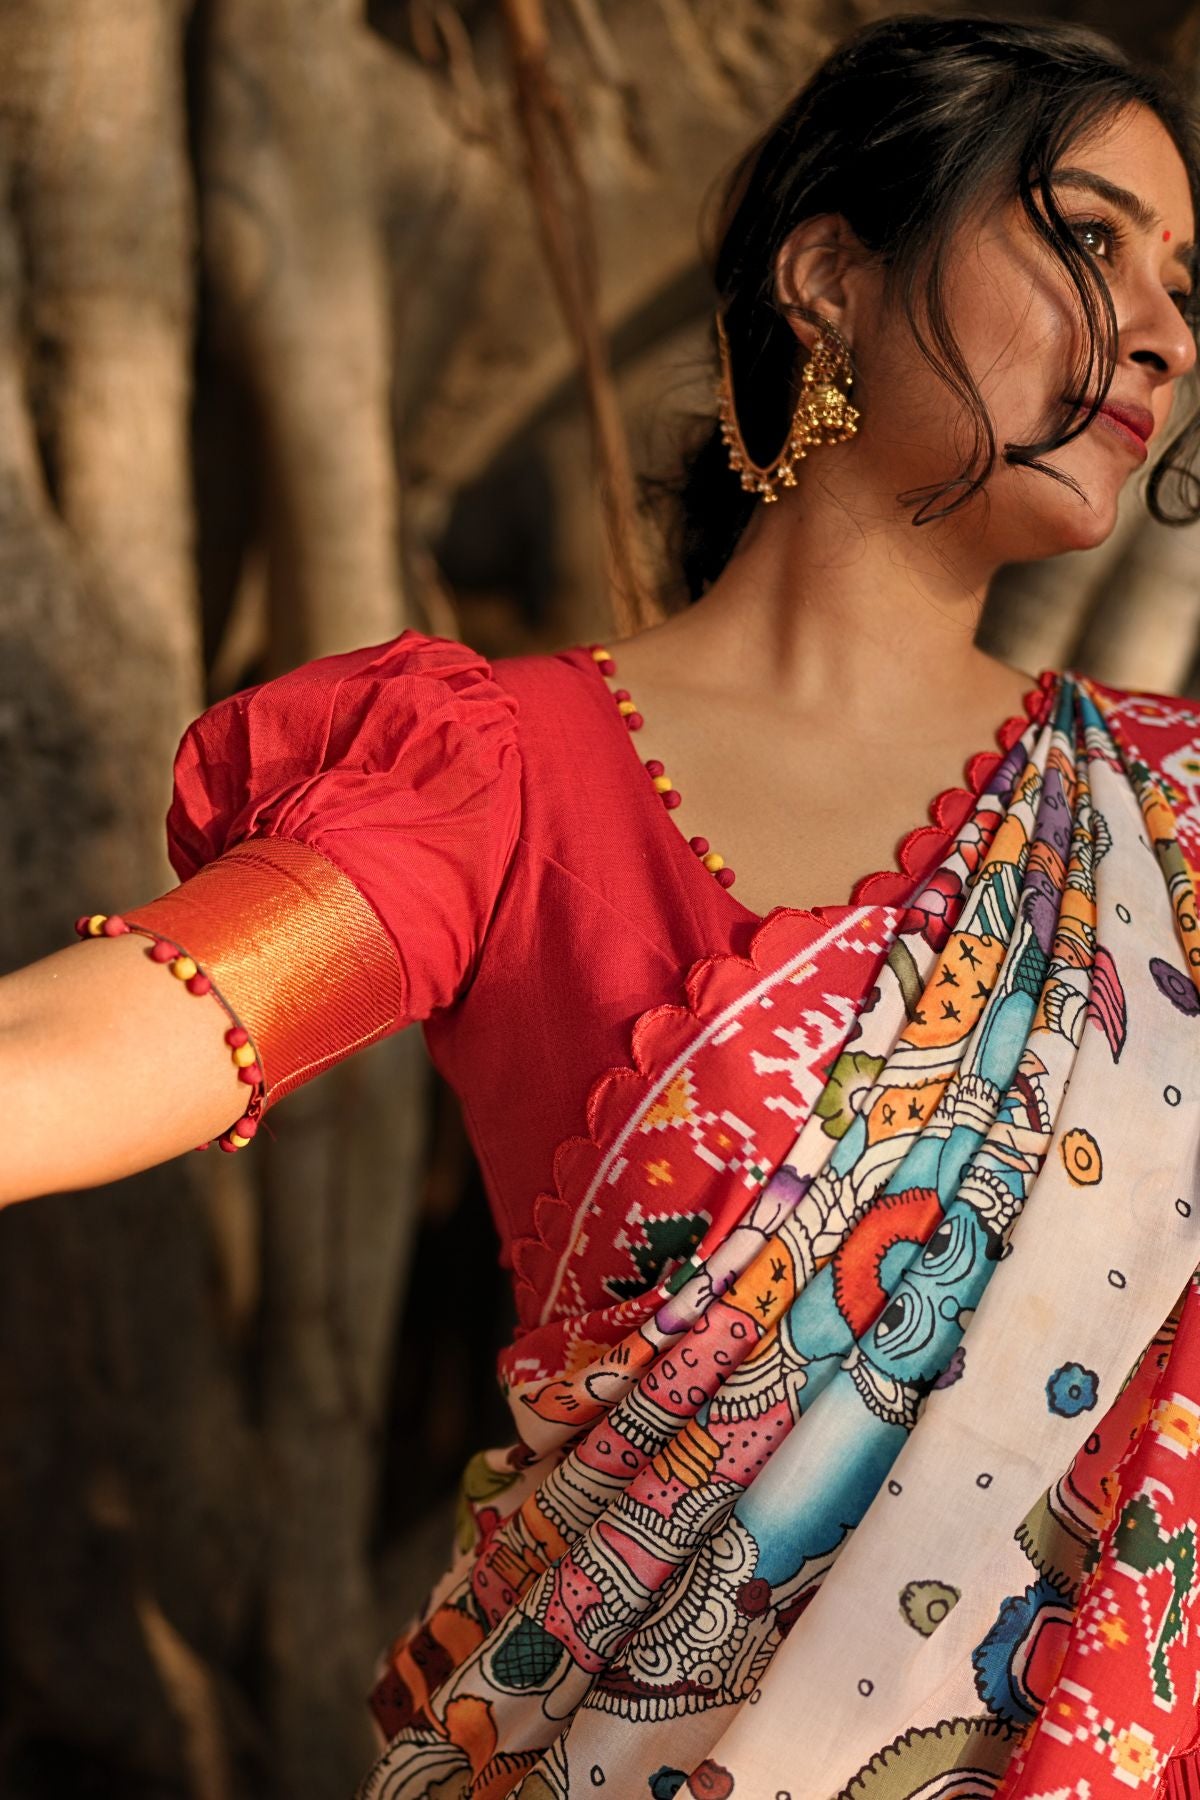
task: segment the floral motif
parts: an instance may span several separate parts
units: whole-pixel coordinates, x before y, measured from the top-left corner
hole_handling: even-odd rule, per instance
[[[736,1603],[740,1611],[747,1616],[757,1616],[765,1611],[771,1600],[771,1588],[769,1583],[761,1577],[755,1577],[741,1584],[736,1593]]]
[[[819,1008],[823,988],[851,997],[867,986],[863,973],[893,935],[867,914],[822,951],[820,983],[808,948],[830,932],[824,919],[804,909],[775,908],[756,929],[744,954],[716,953],[693,962],[682,985],[682,1003],[660,1003],[639,1014],[630,1030],[628,1059],[597,1074],[585,1104],[587,1132],[561,1140],[553,1156],[553,1182],[533,1200],[530,1232],[514,1237],[511,1250],[518,1331],[497,1364],[502,1381],[587,1361],[590,1344],[620,1344],[627,1331],[657,1310],[672,1274],[642,1290],[629,1223],[652,1215],[712,1216],[778,1163],[795,1137],[790,1115],[784,1107],[760,1107],[755,1138],[714,1177],[709,1143],[698,1144],[722,1105],[710,1106],[707,1096],[732,1092],[748,1064],[786,1098],[792,1093],[792,1061],[778,1059],[777,1011],[748,1001],[775,986],[795,1000],[794,974]],[[647,1153],[611,1160],[611,1145],[635,1118]],[[586,1334],[581,1327],[580,1288],[610,1297],[611,1305],[590,1307]],[[847,1020],[832,1010],[825,1025],[830,1053],[842,1042]],[[592,1189],[603,1196],[604,1225],[582,1212],[582,1197]],[[709,1029],[735,1009],[743,1027],[736,1035]],[[608,1283],[626,1278],[638,1289],[632,1298],[613,1297]],[[694,1052],[669,1083],[660,1078],[675,1063],[685,1042]],[[815,1068],[820,1059],[810,1044],[804,1054]],[[647,1264],[656,1246],[645,1246]]]
[[[850,1051],[841,1053],[834,1065],[825,1088],[816,1101],[815,1111],[825,1121],[824,1130],[830,1136],[840,1139],[850,1127],[858,1113],[858,1102],[867,1094],[886,1065],[886,1058],[863,1051]]]
[[[1103,1169],[1100,1148],[1093,1134],[1081,1126],[1065,1133],[1060,1143],[1060,1154],[1067,1173],[1073,1183],[1080,1186],[1093,1185],[1101,1180]]]
[[[821,1589],[821,1566],[799,1569],[796,1518],[805,1497],[783,1479],[753,1484],[796,1422],[817,1384],[813,1352],[848,1375],[844,1445],[828,1445],[832,1486],[827,1515],[842,1530],[855,1460],[863,1443],[881,1445],[859,1488],[866,1504],[894,1465],[896,1430],[918,1412],[928,1385],[959,1380],[964,1368],[957,1339],[983,1289],[968,1289],[957,1312],[933,1286],[941,1260],[966,1249],[987,1277],[1043,1164],[1029,1153],[1047,1142],[1080,1047],[1106,1078],[1108,1055],[1084,1031],[1085,1016],[1104,1030],[1114,1061],[1121,1055],[1127,1023],[1122,985],[1109,952],[1095,945],[1096,896],[1087,880],[1103,849],[1098,826],[1089,851],[1085,840],[1099,815],[1089,804],[1085,775],[1095,775],[1101,796],[1121,766],[1091,713],[1084,733],[1065,706],[1061,732],[1025,774],[1014,766],[990,797],[1003,812],[1003,835],[979,880],[981,933],[953,929],[942,952],[910,941],[892,943],[904,896],[867,933],[853,913],[853,958],[882,989],[869,1029],[846,1056],[857,991],[827,978],[795,916],[777,915],[769,957],[764,923],[754,935],[755,958],[709,960],[687,990],[687,1006],[661,1005],[639,1015],[626,1066],[591,1090],[586,1141],[574,1140],[553,1173],[557,1197],[528,1256],[560,1283],[562,1318],[542,1306],[507,1365],[520,1427],[549,1468],[535,1469],[518,1507],[484,1489],[475,1502],[477,1515],[506,1511],[476,1553],[442,1589],[434,1628],[401,1644],[387,1666],[406,1679],[411,1718],[391,1756],[411,1761],[432,1744],[438,1776],[449,1763],[429,1721],[448,1698],[482,1786],[494,1778],[549,1793],[576,1787],[658,1800],[734,1800],[734,1790],[759,1776],[764,1796],[793,1787],[797,1764],[803,1782],[807,1758],[794,1696],[762,1682],[763,1669]],[[818,1703],[879,1715],[890,1742],[866,1765],[862,1782],[831,1763],[845,1747],[831,1742],[830,1779],[813,1787],[875,1793],[967,1774],[1000,1777],[1008,1749],[1030,1750],[1028,1792],[1067,1791],[1081,1770],[1097,1770],[1111,1734],[1138,1717],[1175,1743],[1194,1699],[1194,1646],[1184,1646],[1182,1600],[1157,1655],[1140,1630],[1146,1581],[1162,1566],[1153,1559],[1176,1544],[1181,1521],[1172,1516],[1157,1533],[1146,1520],[1135,1554],[1112,1518],[1121,1491],[1173,1495],[1187,1473],[1188,1419],[1156,1412],[1153,1404],[1200,1392],[1200,1277],[1194,1277],[1172,1346],[1171,1374],[1150,1367],[1143,1387],[1125,1382],[1122,1411],[1112,1420],[1097,1407],[1128,1363],[1117,1359],[1099,1327],[1105,1303],[1122,1319],[1137,1296],[1139,1268],[1109,1232],[1095,1283],[1078,1278],[1070,1251],[1081,1230],[1102,1228],[1095,1205],[1088,1195],[1061,1209],[1061,1240],[1043,1266],[1047,1307],[1062,1328],[1043,1354],[1062,1354],[1072,1341],[1100,1370],[1070,1362],[1044,1376],[1049,1412],[1069,1421],[1061,1456],[1091,1432],[1069,1472],[1045,1491],[1031,1529],[981,1573],[961,1614],[948,1579],[930,1580],[942,1558],[909,1565],[905,1581],[853,1594],[850,1612],[866,1631],[883,1624],[901,1641],[895,1668],[870,1660],[825,1692],[817,1644]],[[989,1401],[1006,1390],[1003,1362],[992,1373],[973,1363],[973,1383],[983,1387],[970,1407],[956,1391],[933,1404],[963,1414],[966,1450],[958,1459],[947,1518],[976,1516],[1008,1542],[1012,1523],[990,1455],[972,1453],[974,1421],[990,1426]],[[971,1721],[936,1718],[942,1703],[924,1709],[931,1741],[912,1747],[903,1770],[888,1761],[903,1744],[893,1707],[903,1701],[904,1649],[918,1634],[931,1675],[927,1690],[970,1702]],[[995,1030],[972,1066],[972,1082],[953,1082],[935,1099],[933,1073],[939,1058],[959,1067],[958,1039],[949,1028],[933,1043],[936,1010],[958,1026],[955,1010],[968,996],[984,1007],[999,973],[1004,976],[988,1009],[992,1023],[1012,1018],[1011,1031]],[[1148,1030],[1131,1046],[1159,1084],[1169,1075],[1186,1078],[1165,1051],[1178,1044],[1185,1069],[1192,1020],[1152,1000]],[[880,1113],[889,1100],[892,1058],[904,1075],[912,1122],[889,1164],[890,1142],[872,1136],[864,1159],[859,1139],[867,1136],[866,1083]],[[567,1722],[580,1695],[591,1693],[608,1715],[597,1738],[595,1715],[542,1751],[524,1748],[531,1703]],[[910,1301],[914,1325],[927,1298],[937,1304],[938,1335],[933,1349],[916,1368],[894,1323]],[[1096,1685],[1093,1712],[1104,1735],[1092,1749],[1074,1734],[1039,1730],[1037,1725],[1084,1713],[1072,1703],[1084,1691],[1080,1676]],[[942,1211],[952,1186],[895,1189],[908,1136],[919,1146],[903,1179],[930,1179],[942,1160],[937,1145],[949,1140],[957,1204]],[[984,1130],[1001,1113],[1020,1135],[991,1146],[1023,1155],[964,1161],[966,1133]],[[1052,993],[1046,963],[1061,951],[1067,971],[1093,971],[1094,1005],[1084,1014],[1088,983],[1063,976],[1055,1017],[1036,1015],[1036,997]],[[644,1519],[679,1532],[682,1556],[651,1557],[643,1530],[629,1555],[626,1529]],[[754,1768],[740,1759],[741,1730],[724,1737],[725,1709],[756,1702]],[[935,1485],[906,1477],[885,1484],[906,1505],[941,1504]],[[1105,1182],[1120,1195],[1127,1186],[1126,1148],[1105,1135]],[[894,1238],[897,1208],[910,1202],[927,1210],[935,1230]],[[1019,1420],[1049,1459],[1046,1476],[1062,1467],[1053,1451],[1061,1432],[1046,1416],[1044,1432],[1023,1412]],[[1171,951],[1167,908],[1158,908],[1159,935],[1144,937],[1139,968],[1158,947],[1185,968],[1188,950]],[[1069,1179],[1099,1180],[1095,1141],[1079,1133]],[[1124,1773],[1140,1777],[1145,1727],[1130,1725],[1120,1745]],[[1107,1132],[1112,1107],[1093,1103],[1075,1090],[1076,1119]],[[1069,789],[1069,807],[1040,805],[1051,760]],[[608,1655],[606,1604],[616,1590],[633,1632],[622,1629]],[[1040,904],[1019,918],[1023,952],[1010,955],[1020,896],[1050,900],[1056,891],[1062,906]],[[1132,818],[1114,808],[1119,854],[1135,861]],[[1181,875],[1172,893],[1176,918],[1193,918],[1196,895]],[[1145,853],[1173,839],[1144,805]],[[832,1079],[839,1085],[832,1107],[805,1131],[822,1087]],[[1110,1270],[1109,1282],[1131,1291],[1113,1302],[1102,1280],[1107,1262],[1126,1264],[1130,1276]],[[883,1500],[867,1530],[885,1530],[901,1509]],[[683,1241],[660,1257],[660,1225],[682,1232]],[[564,1648],[563,1660],[551,1660],[552,1647],[528,1627],[539,1623]],[[887,1329],[870,1342],[874,1362],[859,1353],[870,1330],[887,1313]],[[608,1278],[632,1283],[633,1293],[612,1305]],[[1051,1208],[1063,1196],[1061,1167],[1055,1159],[1051,1173]],[[951,1744],[946,1727],[970,1724],[976,1737]],[[888,1065],[876,1074],[867,1055],[887,1042]],[[579,1248],[586,1240],[611,1260],[592,1265]],[[1177,1117],[1153,1115],[1150,1130],[1178,1129]],[[817,1536],[806,1520],[801,1526],[823,1557],[829,1534]],[[493,1709],[509,1733],[491,1744]],[[703,1213],[707,1225],[699,1245],[686,1242]],[[692,1186],[685,1181],[689,1157],[704,1164]],[[1171,1185],[1158,1198],[1172,1228]],[[1116,933],[1127,954],[1136,956],[1137,937]],[[963,1662],[952,1686],[945,1678],[951,1658]],[[1081,1619],[1076,1612],[1083,1591],[1095,1604]],[[475,1687],[479,1702],[470,1712],[458,1704]],[[1113,1227],[1129,1221],[1129,1210],[1114,1209]],[[1193,951],[1200,962],[1200,933],[1193,920]],[[1010,806],[1010,789],[1021,780],[1021,801]],[[825,1471],[810,1464],[814,1493]],[[1085,1337],[1068,1328],[1073,1318],[1088,1329]],[[837,1116],[841,1137],[822,1127]],[[1123,1457],[1117,1473],[1111,1468],[1113,1449]],[[893,1050],[893,1028],[906,1034]],[[718,1141],[727,1128],[733,1144]]]
[[[1193,1015],[1200,1014],[1200,994],[1191,978],[1164,958],[1155,956],[1149,959],[1149,968],[1152,976],[1161,993],[1176,1006],[1180,1012]]]
[[[1084,1411],[1091,1410],[1096,1405],[1098,1394],[1098,1376],[1078,1363],[1068,1363],[1053,1372],[1046,1383],[1047,1403],[1050,1411],[1062,1417],[1073,1417]]]
[[[1137,1783],[1150,1782],[1162,1772],[1163,1758],[1155,1746],[1153,1737],[1141,1727],[1135,1724],[1118,1731],[1112,1738],[1109,1754],[1120,1778],[1128,1782]]]
[[[936,1629],[961,1598],[960,1590],[938,1580],[910,1581],[899,1595],[900,1609],[907,1622],[923,1636],[931,1636]]]
[[[1020,1594],[1006,1597],[990,1630],[972,1653],[977,1689],[991,1712],[1019,1727],[1029,1724],[1038,1714],[1052,1688],[1061,1666],[1071,1624],[1072,1604],[1069,1595],[1050,1579],[1043,1577]]]
[[[706,1757],[687,1778],[687,1792],[698,1800],[725,1800],[734,1792],[734,1780],[729,1771]]]
[[[901,922],[900,931],[908,933],[917,932],[933,949],[942,950],[949,940],[954,920],[960,912],[963,895],[963,881],[956,871],[940,868],[934,873],[922,889],[920,905],[907,909]]]
[[[933,1383],[935,1389],[945,1388],[952,1385],[961,1378],[965,1368],[965,1346],[960,1342],[955,1348],[946,1369],[942,1373]]]

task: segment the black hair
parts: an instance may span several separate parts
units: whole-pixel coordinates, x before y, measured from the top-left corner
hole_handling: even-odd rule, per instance
[[[868,22],[840,42],[722,180],[716,225],[703,249],[726,328],[739,426],[752,460],[766,466],[784,445],[794,407],[804,351],[774,295],[775,259],[784,240],[803,219],[822,213],[840,213],[884,269],[884,296],[902,300],[918,349],[963,402],[974,429],[973,451],[961,473],[939,484],[896,495],[901,504],[921,503],[911,521],[915,527],[953,514],[984,487],[998,460],[994,426],[953,334],[944,305],[942,251],[977,199],[994,189],[1018,196],[1034,229],[1063,266],[1080,301],[1086,337],[1073,397],[1095,396],[1090,410],[1052,439],[1002,446],[1001,456],[1081,490],[1068,474],[1038,459],[1086,430],[1102,403],[1115,371],[1117,324],[1108,284],[1055,203],[1048,178],[1070,144],[1092,125],[1137,102],[1155,111],[1180,152],[1200,220],[1200,133],[1188,103],[1166,73],[1134,64],[1119,46],[1094,29],[1045,19],[1013,21],[971,11],[949,17],[905,12]],[[666,536],[687,600],[697,600],[725,566],[758,500],[731,469],[715,405],[672,476],[641,476],[642,503],[663,508]],[[1147,480],[1147,509],[1163,524],[1189,524],[1200,514],[1200,481],[1179,457],[1200,429],[1199,412],[1170,440]],[[1168,471],[1191,493],[1191,509],[1168,518],[1158,496]],[[715,384],[718,346],[714,317],[710,329]],[[1194,331],[1200,296],[1185,309]],[[913,310],[919,294],[929,337]]]

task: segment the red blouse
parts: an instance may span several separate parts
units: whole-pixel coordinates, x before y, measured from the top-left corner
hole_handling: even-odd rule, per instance
[[[865,873],[846,905],[753,914],[704,867],[653,785],[609,683],[586,646],[489,662],[461,643],[407,629],[391,642],[324,657],[216,703],[186,729],[176,756],[167,830],[170,860],[183,885],[123,918],[165,936],[197,960],[255,1043],[270,1101],[366,1042],[421,1020],[433,1062],[459,1096],[495,1218],[502,1265],[521,1274],[522,1246],[537,1242],[537,1197],[555,1194],[556,1164],[587,1136],[602,1092],[638,1065],[639,1042],[726,957],[752,973],[756,935],[779,924],[816,937],[852,906],[878,905],[897,920],[921,879],[943,856],[955,830],[1008,747],[1047,702],[1053,671],[1026,695],[1026,714],[999,723],[994,744],[968,759],[962,788],[944,790],[900,844],[897,870]],[[1200,711],[1193,702],[1096,686],[1118,707],[1112,723],[1166,784],[1186,854],[1200,867]],[[868,991],[879,958],[860,955],[856,1001]]]

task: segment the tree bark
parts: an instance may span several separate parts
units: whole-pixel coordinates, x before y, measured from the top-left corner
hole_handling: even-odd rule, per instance
[[[0,122],[7,148],[0,398],[0,560],[0,786],[4,794],[3,967],[23,963],[69,942],[76,912],[114,909],[172,885],[161,836],[173,749],[201,697],[187,426],[193,310],[193,210],[182,89],[184,7],[156,0],[81,0],[66,13],[46,0],[27,0],[0,13]],[[253,1741],[247,1710],[224,1671],[243,1647],[256,1519],[254,1472],[230,1344],[212,1302],[212,1247],[201,1171],[172,1164],[115,1187],[9,1208],[0,1221],[0,1562],[6,1680],[4,1728],[9,1791],[50,1792],[63,1773],[102,1772],[129,1796],[171,1789],[214,1798],[229,1792],[230,1762]]]
[[[586,408],[559,294],[570,291],[576,336],[613,365],[604,429],[631,424],[637,465],[667,450],[676,412],[711,407],[708,290],[696,222],[713,183],[840,34],[885,6],[843,3],[819,13],[805,0],[568,0],[550,9],[546,67],[564,98],[595,233],[594,282],[545,269],[496,7],[376,0],[369,13],[335,0],[9,0],[0,28],[0,969],[67,944],[78,912],[117,909],[172,886],[162,828],[178,736],[211,697],[317,656],[393,637],[407,620],[454,633],[454,612],[429,555],[457,494],[523,445],[544,457],[569,539],[548,634],[562,642],[608,631],[610,618]],[[379,1516],[387,1410],[427,1145],[428,1068],[418,1032],[408,1030],[288,1097],[249,1152],[186,1158],[116,1187],[9,1208],[0,1217],[0,1636],[8,1678],[0,1705],[0,1788],[18,1798],[87,1791],[206,1800],[322,1800],[353,1788],[370,1753],[365,1697],[373,1659],[449,1538],[420,1444],[401,1474],[433,1507],[400,1541]],[[984,627],[992,648],[1027,667],[1070,661],[1107,679],[1172,688],[1195,661],[1200,628],[1188,535],[1147,522],[1132,485],[1111,541],[1094,552],[1003,573]],[[1107,0],[1088,20],[1192,66],[1197,12],[1170,0],[1131,23]]]
[[[377,52],[350,0],[212,0],[205,17],[200,165],[205,258],[215,343],[250,396],[262,493],[268,672],[397,635],[404,623],[391,397],[391,330],[374,119],[363,98]],[[409,1031],[312,1083],[281,1106],[262,1145],[260,1421],[270,1520],[262,1570],[267,1726],[274,1748],[272,1787],[299,1800],[350,1791],[372,1751],[365,1690],[380,1641],[369,1556],[376,1468],[391,1345],[411,1239],[428,1070],[420,1039]]]

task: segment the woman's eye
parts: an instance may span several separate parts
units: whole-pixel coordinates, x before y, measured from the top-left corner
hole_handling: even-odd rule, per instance
[[[1098,219],[1086,219],[1072,223],[1072,229],[1077,238],[1082,241],[1090,236],[1104,240],[1109,254],[1120,241],[1121,235],[1119,228],[1109,221]],[[1171,290],[1171,297],[1182,315],[1190,317],[1197,300],[1196,290]],[[1102,253],[1085,244],[1092,254]]]
[[[1114,234],[1111,229],[1105,222],[1097,220],[1084,220],[1075,224],[1074,229],[1077,236],[1082,238],[1086,234],[1097,236],[1111,243]]]

